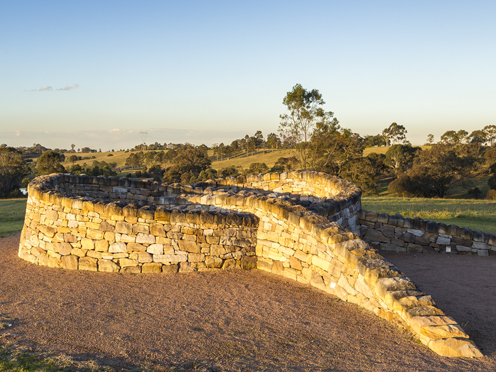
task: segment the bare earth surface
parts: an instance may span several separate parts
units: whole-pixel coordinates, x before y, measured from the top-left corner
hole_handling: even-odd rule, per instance
[[[458,257],[435,255],[387,255],[391,260],[437,301],[439,306],[465,327],[486,356],[480,360],[442,358],[411,339],[410,334],[362,309],[314,289],[280,277],[259,271],[224,271],[201,273],[128,275],[60,270],[34,265],[17,258],[19,234],[0,239],[0,318],[13,319],[12,327],[0,330],[0,345],[9,342],[30,348],[34,351],[69,356],[76,360],[93,360],[117,370],[200,371],[496,371],[496,305],[495,300],[496,258]],[[428,265],[426,270],[419,268]]]

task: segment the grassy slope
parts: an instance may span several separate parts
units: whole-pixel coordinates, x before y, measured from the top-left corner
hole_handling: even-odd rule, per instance
[[[5,200],[0,200],[0,237],[8,233],[20,231],[22,228],[24,220],[27,199],[9,199]]]
[[[95,159],[86,159],[77,161],[74,163],[82,165],[85,163],[89,165],[93,163],[95,160],[99,161],[104,161],[108,163],[116,162],[118,167],[124,167],[125,162],[131,153],[131,152],[118,151],[116,152],[101,152],[85,154],[80,153],[76,153],[77,156],[90,157],[95,156]],[[64,167],[68,168],[68,167],[72,166],[72,162],[65,161],[63,163]],[[69,158],[72,154],[66,152],[66,158]],[[111,154],[114,156],[107,156]]]
[[[496,202],[482,200],[464,199],[438,199],[416,198],[371,197],[362,197],[362,205],[365,210],[372,210],[381,213],[387,213],[391,215],[398,213],[409,218],[420,217],[426,220],[432,220],[445,223],[449,225],[452,224],[462,227],[467,227],[473,230],[480,230],[489,233],[496,234]]]

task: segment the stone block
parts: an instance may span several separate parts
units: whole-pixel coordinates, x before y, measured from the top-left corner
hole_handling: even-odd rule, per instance
[[[96,271],[97,271],[97,259],[89,257],[83,257],[79,259],[79,270]]]
[[[110,260],[100,259],[98,261],[98,271],[103,272],[118,272],[120,271],[120,267],[117,264]]]
[[[108,251],[111,253],[120,253],[127,252],[127,248],[126,244],[122,242],[117,242],[119,243],[114,243],[110,245]]]
[[[169,265],[163,265],[162,268],[162,272],[165,273],[177,273],[179,268],[180,267],[176,264],[171,264]]]
[[[206,267],[209,268],[221,268],[223,264],[223,260],[221,258],[215,257],[207,257],[205,260]]]
[[[141,272],[144,273],[161,273],[162,271],[162,266],[164,266],[160,263],[145,263],[142,265]]]
[[[370,242],[380,242],[389,243],[390,239],[384,236],[381,232],[374,229],[368,229],[368,230],[363,238],[365,241]]]
[[[109,242],[106,240],[99,240],[95,242],[95,250],[99,252],[107,252],[109,248]]]
[[[164,253],[164,248],[163,244],[151,244],[151,245],[147,247],[146,252],[147,252],[154,255],[163,255]]]
[[[117,222],[116,224],[115,231],[116,233],[127,234],[132,234],[133,230],[132,231],[132,226],[130,223],[126,222]]]
[[[78,257],[73,255],[69,255],[61,257],[61,266],[63,269],[72,270],[78,270]]]
[[[180,240],[178,241],[179,249],[182,251],[192,253],[200,253],[201,250],[199,245],[196,242],[184,240]]]
[[[388,291],[409,290],[415,290],[416,288],[415,284],[407,278],[401,277],[395,277],[393,278],[382,278],[377,280],[376,287],[376,291],[379,296],[384,299],[386,296]]]
[[[156,240],[155,236],[149,234],[139,233],[138,232],[136,239],[136,243],[153,244],[157,243],[156,242]]]
[[[465,339],[450,338],[446,339],[440,339],[429,342],[428,347],[435,352],[441,356],[454,357],[481,358],[484,356],[482,354],[472,341],[467,340]]]
[[[139,252],[146,252],[147,248],[146,246],[136,243],[132,242],[127,244],[127,248],[126,248],[128,253]]]

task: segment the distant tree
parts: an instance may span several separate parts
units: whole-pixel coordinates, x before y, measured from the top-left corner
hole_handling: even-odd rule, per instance
[[[22,152],[12,147],[0,147],[0,197],[8,197],[10,193],[16,190],[20,187],[20,183],[27,172],[26,162],[23,159]]]
[[[220,177],[224,178],[233,176],[237,176],[239,175],[239,171],[237,170],[235,166],[230,166],[232,167],[227,167],[220,170]]]
[[[342,167],[348,162],[363,157],[363,138],[357,134],[348,129],[341,129],[338,124],[338,121],[335,119],[325,124],[319,122],[311,138],[309,155],[312,168],[317,171],[326,172],[332,174],[339,175]]]
[[[391,146],[392,144],[399,143],[404,143],[406,140],[406,135],[407,131],[404,126],[400,125],[399,125],[395,122],[393,122],[389,127],[383,130],[382,134],[386,142],[386,146]]]
[[[257,149],[263,148],[262,147],[264,143],[264,138],[262,133],[263,132],[259,130],[255,133],[254,137],[255,141],[255,145]]]
[[[284,142],[288,141],[295,144],[298,154],[298,159],[303,169],[307,169],[309,142],[317,123],[326,124],[332,119],[333,113],[322,108],[325,102],[317,89],[309,91],[303,88],[301,84],[296,84],[291,91],[287,93],[283,100],[283,104],[287,107],[289,113],[280,115],[281,120],[279,128],[279,131]]]
[[[486,141],[487,141],[492,145],[496,138],[496,125],[488,125],[483,128],[484,135],[485,133]]]
[[[388,149],[384,163],[388,166],[392,168],[395,173],[401,172],[405,171],[408,164],[412,162],[414,158],[418,151],[422,150],[418,147],[413,147],[410,145],[393,145]]]
[[[284,169],[284,171],[290,171],[294,169],[298,163],[298,159],[297,158],[293,156],[294,157],[280,157],[275,164],[275,166],[280,167]]]
[[[44,152],[38,159],[37,171],[38,169],[37,176],[42,175],[54,173],[63,173],[65,170],[63,166],[60,162],[63,161],[63,155],[54,151],[50,150]]]
[[[376,194],[378,187],[378,174],[375,165],[371,159],[366,157],[360,159],[358,158],[351,160],[344,164],[340,172],[339,176],[348,180],[360,186],[365,194]]]
[[[462,130],[457,131],[451,130],[444,133],[440,138],[440,142],[443,144],[455,146],[453,145],[459,145],[464,143],[469,133],[462,129]]]
[[[252,163],[249,168],[248,168],[246,173],[249,174],[260,174],[267,173],[269,170],[268,166],[264,163]]]
[[[377,135],[366,135],[364,138],[364,142],[363,144],[365,148],[370,147],[379,147],[386,146],[386,142],[383,135],[379,134]]]
[[[268,147],[273,149],[278,148],[281,146],[281,142],[278,136],[274,133],[269,133],[271,134],[267,135],[267,143]]]
[[[78,156],[74,155],[72,155],[69,157],[69,161],[73,163],[73,164],[78,160]]]
[[[429,134],[427,137],[427,143],[430,145],[432,145],[434,141],[434,136],[433,134]]]
[[[487,140],[486,133],[482,130],[474,130],[468,137],[468,139],[470,143],[479,143],[483,144],[483,143],[487,142]]]
[[[190,183],[203,171],[211,167],[211,161],[205,153],[199,149],[194,147],[188,147],[181,150],[179,154],[172,160],[174,165],[165,171],[164,176],[164,181],[171,183],[177,182]]]
[[[76,152],[74,151],[75,147],[75,144],[71,144],[71,152]]]

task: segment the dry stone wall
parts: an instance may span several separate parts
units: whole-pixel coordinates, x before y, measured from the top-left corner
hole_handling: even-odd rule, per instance
[[[398,214],[394,215],[384,214],[362,210],[358,214],[358,220],[361,236],[375,248],[380,250],[402,252],[433,252],[453,254],[474,254],[482,256],[496,255],[496,235],[484,233],[480,231],[473,231],[469,229],[432,221],[426,221],[420,218],[406,218]]]
[[[347,181],[321,173],[309,172],[290,172],[224,179],[188,186],[173,185],[99,177],[56,175],[37,178],[28,187],[29,194],[25,221],[18,256],[35,264],[71,269],[119,272],[167,272],[240,268],[257,268],[304,283],[363,307],[379,316],[411,330],[427,346],[441,355],[472,357],[481,356],[480,352],[456,322],[437,307],[431,297],[417,289],[414,283],[384,258],[355,232],[359,226],[357,216],[360,209],[360,189]]]

